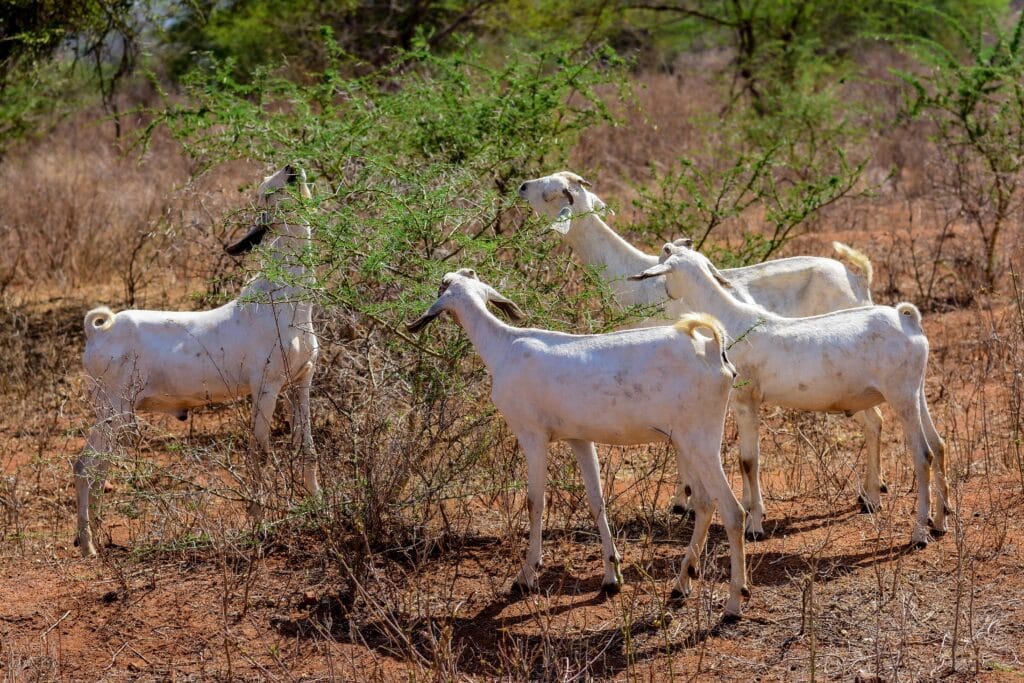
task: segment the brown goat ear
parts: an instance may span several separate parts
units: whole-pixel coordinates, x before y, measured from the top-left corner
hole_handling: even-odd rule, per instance
[[[406,325],[406,329],[412,333],[418,333],[442,313],[445,311],[440,301],[435,301],[424,314],[412,322]],[[443,282],[442,287],[442,294],[448,283]]]
[[[517,304],[502,295],[492,288],[488,286],[487,298],[512,321],[519,321],[524,320],[527,316]]]

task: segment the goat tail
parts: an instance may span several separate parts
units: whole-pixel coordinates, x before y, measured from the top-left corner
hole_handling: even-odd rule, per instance
[[[721,324],[718,319],[711,315],[706,313],[688,313],[681,316],[675,324],[674,327],[678,330],[687,334],[692,337],[695,329],[702,328],[710,330],[712,334],[719,346],[724,346],[724,342],[725,334]]]
[[[726,337],[724,329],[720,321],[709,313],[698,312],[682,315],[673,327],[693,338],[695,329],[706,329],[710,331],[717,345],[718,350],[726,369],[735,377],[738,373],[726,355]]]
[[[901,321],[905,323],[912,322],[912,329],[916,332],[923,332],[922,321],[922,317],[918,308],[913,304],[905,302],[900,302],[895,307],[901,317]]]
[[[86,315],[84,321],[84,327],[87,339],[95,332],[108,329],[114,324],[115,314],[108,306],[100,306],[89,311]]]
[[[868,257],[861,252],[849,246],[834,240],[832,246],[838,257],[846,260],[860,270],[866,280],[869,290],[873,277],[873,267]]]

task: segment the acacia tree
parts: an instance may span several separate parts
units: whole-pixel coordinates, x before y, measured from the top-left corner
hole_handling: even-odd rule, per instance
[[[328,42],[323,48],[330,58],[326,69],[293,80],[279,70],[262,69],[236,80],[231,62],[195,70],[184,80],[184,93],[168,97],[163,108],[151,111],[152,123],[146,134],[165,128],[202,170],[230,160],[253,159],[275,167],[287,161],[304,166],[316,189],[313,201],[299,202],[298,211],[312,225],[314,238],[301,257],[314,275],[301,283],[321,310],[318,328],[324,354],[341,353],[342,328],[357,327],[371,370],[331,368],[317,383],[349,422],[337,437],[343,456],[323,466],[341,468],[335,500],[342,517],[364,531],[371,546],[435,518],[439,497],[462,496],[484,484],[472,482],[474,462],[492,450],[497,439],[484,371],[456,326],[436,326],[424,340],[406,335],[403,323],[418,316],[434,299],[443,273],[468,266],[530,311],[532,324],[561,330],[613,326],[618,322],[595,286],[557,276],[566,268],[540,220],[527,221],[514,188],[522,181],[564,161],[582,129],[611,118],[605,99],[622,74],[614,54],[601,49],[581,53],[557,48],[528,55],[515,53],[495,67],[469,52],[439,57],[422,42],[370,75],[350,76],[341,46]],[[292,278],[283,265],[270,262],[261,267],[270,278]]]
[[[974,229],[979,239],[984,263],[984,284],[991,290],[1002,270],[1001,237],[1024,205],[1024,29],[1024,14],[1010,32],[1005,31],[993,16],[988,15],[974,26],[968,28],[948,15],[940,14],[956,31],[960,44],[949,49],[933,41],[915,40],[916,54],[927,69],[922,75],[896,72],[908,88],[904,111],[908,117],[923,117],[934,126],[934,137],[938,151],[947,161],[939,180],[954,200],[958,211]]]
[[[116,135],[121,135],[120,114],[116,100],[121,83],[135,72],[148,14],[148,0],[90,0],[83,2],[64,0],[48,0],[44,2],[6,2],[0,16],[0,153],[12,141],[45,128],[45,122],[55,118],[52,114],[72,108],[79,94],[93,89],[99,93],[104,110],[113,117]],[[75,75],[81,65],[87,66],[85,73],[90,80],[84,89],[75,81]]]

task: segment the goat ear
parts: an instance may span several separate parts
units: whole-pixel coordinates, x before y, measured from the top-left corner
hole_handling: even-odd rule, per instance
[[[230,255],[237,256],[248,252],[261,243],[269,229],[267,225],[255,225],[244,237],[234,244],[225,247],[225,252]]]
[[[406,325],[406,329],[411,333],[418,333],[437,317],[444,311],[439,302],[436,301],[427,311],[414,321]]]
[[[688,248],[692,248],[693,242],[692,238],[688,237],[684,237],[676,239],[671,243],[677,246]]]
[[[582,187],[592,187],[591,183],[582,177],[575,173],[567,172],[562,175],[567,178],[570,182],[575,183]]]
[[[629,280],[637,281],[659,276],[667,273],[672,270],[671,266],[663,263],[660,263],[640,273],[631,275],[626,278]]]
[[[733,286],[732,282],[727,278],[713,265],[709,263],[708,266],[710,272],[714,279],[722,286],[726,288],[732,288]]]
[[[307,179],[305,171],[302,167],[291,164],[285,165],[286,183],[293,186],[299,182],[305,183]]]
[[[598,212],[602,212],[607,211],[608,214],[615,215],[614,211],[608,208],[606,203],[599,197],[592,192],[586,191],[594,210]]]
[[[428,311],[412,322],[407,324],[406,327],[407,331],[414,334],[419,332],[423,329],[438,316],[440,312],[432,314]]]
[[[492,289],[488,294],[488,299],[512,321],[522,321],[527,317],[526,313],[515,303]]]

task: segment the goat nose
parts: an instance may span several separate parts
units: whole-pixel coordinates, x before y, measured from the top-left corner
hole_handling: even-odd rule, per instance
[[[523,182],[520,186],[519,185],[518,192],[520,196],[525,198],[526,189],[527,187],[527,183]]]

